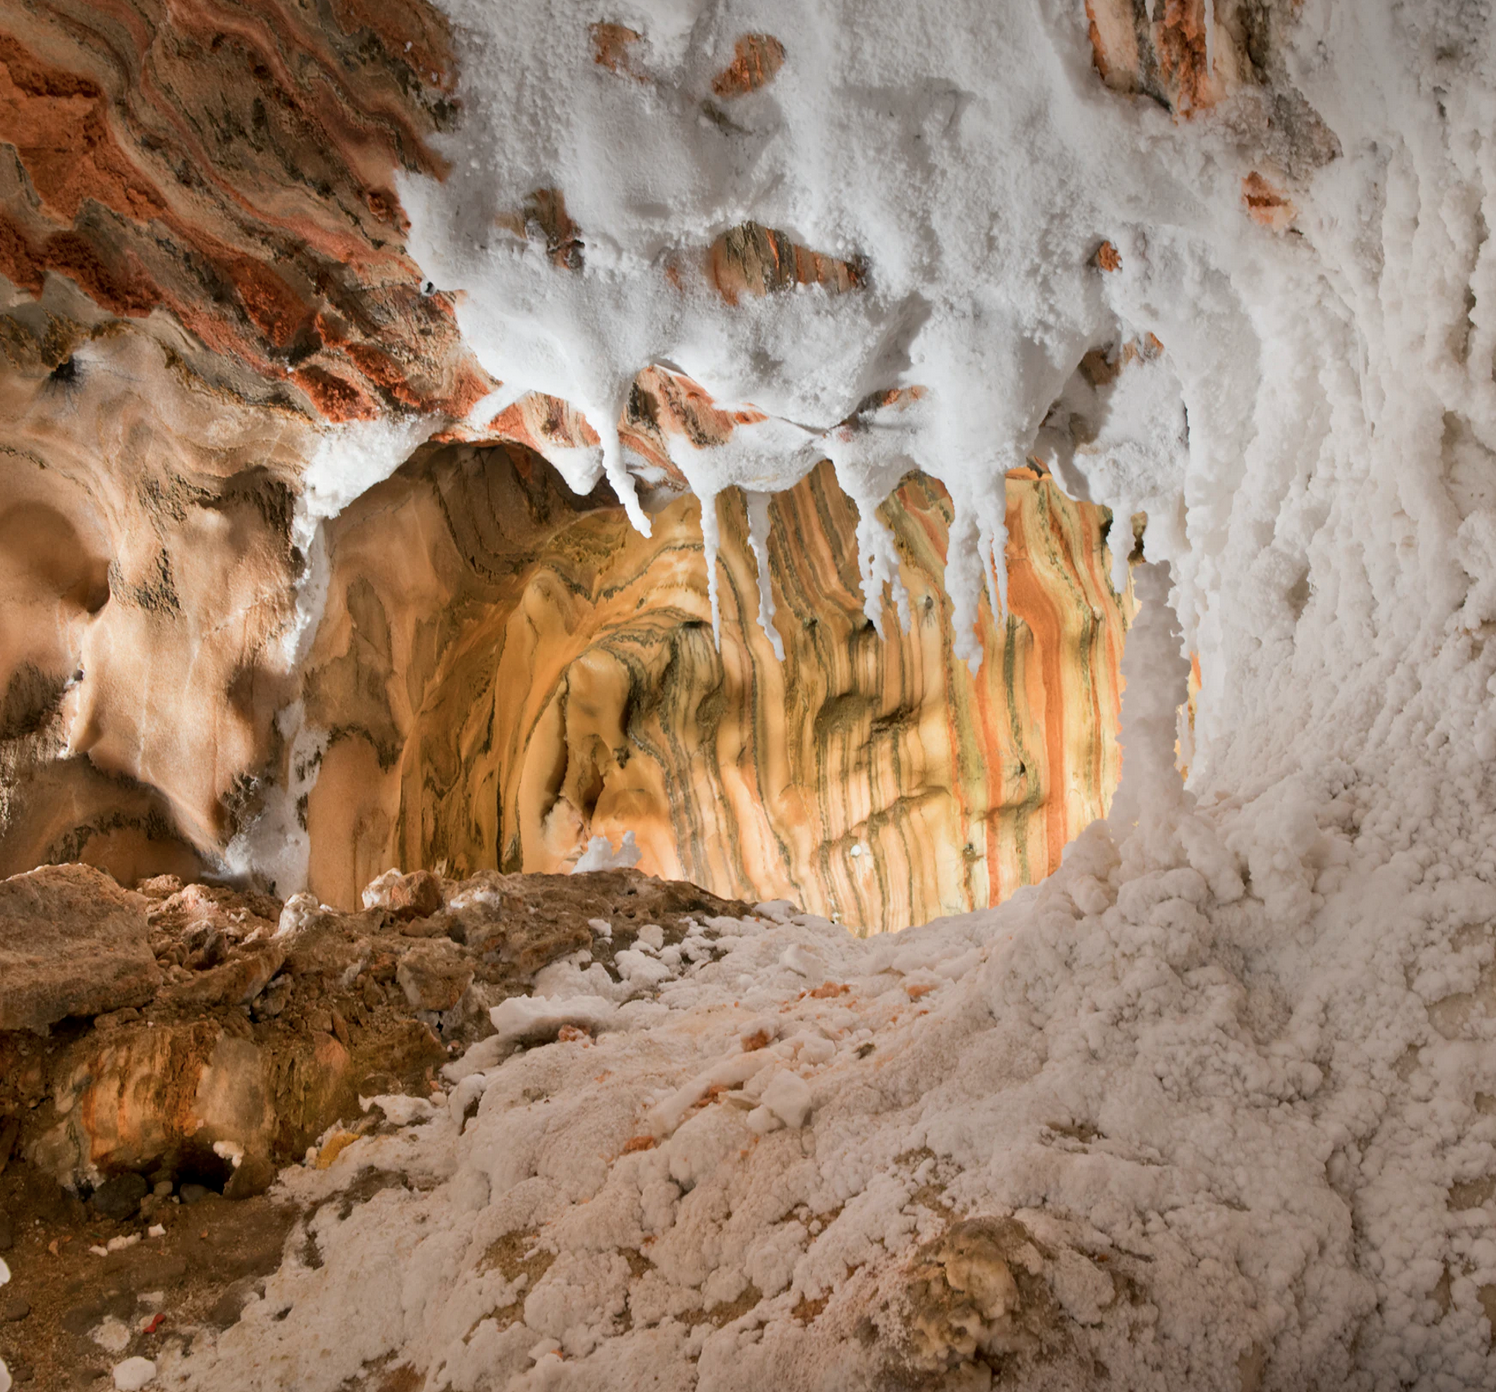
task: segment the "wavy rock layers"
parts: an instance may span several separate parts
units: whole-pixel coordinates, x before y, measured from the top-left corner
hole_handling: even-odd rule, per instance
[[[610,497],[571,501],[542,460],[516,447],[485,451],[463,446],[439,450],[361,499],[329,530],[333,582],[307,679],[307,719],[332,732],[306,811],[313,891],[330,902],[352,903],[358,889],[388,864],[545,871],[566,868],[594,836],[635,831],[647,870],[735,896],[786,897],[862,930],[885,929],[991,903],[1053,869],[1067,840],[1106,808],[1118,769],[1114,732],[1124,615],[1106,580],[1099,509],[1068,501],[1045,475],[1013,476],[1009,488],[1011,614],[1000,628],[984,608],[982,669],[976,677],[952,657],[949,606],[942,584],[951,504],[936,482],[911,474],[879,512],[895,539],[913,622],[906,634],[890,608],[881,640],[864,614],[856,558],[857,513],[826,465],[769,503],[768,571],[784,663],[759,625],[759,566],[741,493],[719,500],[721,649],[715,647],[697,500],[680,496],[655,515],[652,539],[637,535]]]
[[[419,272],[403,251],[404,218],[393,190],[395,170],[442,171],[427,141],[454,120],[452,63],[445,23],[433,8],[403,0],[378,6],[343,0],[315,8],[280,3],[165,5],[156,0],[108,0],[104,4],[9,6],[0,20],[0,131],[9,158],[0,159],[0,273],[25,296],[54,302],[49,351],[61,362],[101,314],[145,319],[199,370],[259,399],[271,393],[334,420],[368,418],[388,409],[448,410],[460,415],[488,383],[460,346],[448,302],[423,295]]]
[[[1114,722],[1121,615],[1097,568],[1099,515],[1032,478],[1010,488],[1014,621],[983,620],[981,676],[952,661],[942,578],[951,507],[936,484],[911,479],[884,506],[914,610],[909,634],[888,614],[886,646],[862,614],[855,512],[824,464],[798,489],[767,504],[771,542],[757,555],[742,494],[722,495],[719,656],[692,477],[743,430],[783,427],[753,405],[722,406],[685,374],[642,361],[618,428],[657,528],[648,542],[629,529],[611,491],[578,501],[554,476],[601,446],[576,403],[531,393],[485,424],[472,408],[494,385],[459,338],[451,301],[421,281],[395,191],[398,172],[443,174],[432,140],[456,121],[454,64],[445,19],[420,1],[163,5],[157,0],[13,7],[0,17],[0,875],[55,861],[88,861],[128,883],[152,874],[265,869],[237,839],[288,794],[308,730],[326,743],[299,812],[312,844],[311,885],[342,904],[387,864],[551,869],[571,863],[588,836],[636,829],[649,867],[749,898],[785,894],[861,928],[887,927],[987,902],[1046,873],[1067,838],[1104,808],[1115,778]],[[747,221],[668,252],[660,272],[684,291],[714,293],[746,314],[766,296],[868,294],[867,265],[796,243],[785,231]],[[560,278],[583,271],[588,233],[568,214],[564,189],[536,188],[495,230],[542,246]],[[749,32],[724,55],[702,115],[724,122],[787,61],[779,38]],[[634,30],[599,22],[591,34],[604,80],[651,83]],[[326,527],[319,522],[431,433],[500,448],[431,451]],[[922,398],[919,386],[873,393],[835,433],[844,446]],[[768,576],[786,663],[758,626],[760,574]],[[355,427],[405,439],[371,464]],[[323,544],[333,564],[322,614]]]
[[[404,252],[405,219],[392,190],[397,170],[441,171],[427,141],[454,119],[446,21],[422,3],[190,4],[11,5],[0,17],[0,874],[83,858],[130,880],[163,871],[192,875],[219,857],[285,763],[275,716],[296,695],[284,645],[305,563],[291,539],[292,516],[329,422],[462,412],[489,384],[461,345],[447,300],[424,294],[419,270]]]

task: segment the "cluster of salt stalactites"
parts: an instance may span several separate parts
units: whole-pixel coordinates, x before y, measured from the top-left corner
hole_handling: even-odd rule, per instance
[[[865,520],[859,538],[868,615],[881,632],[886,594],[907,624],[894,551],[874,512],[902,475],[915,466],[941,479],[957,504],[949,580],[962,656],[980,657],[972,633],[980,594],[1000,611],[1005,599],[1003,475],[1036,448],[1071,458],[1077,411],[1097,495],[1126,511],[1150,510],[1150,547],[1165,556],[1183,549],[1177,504],[1186,451],[1182,383],[1172,357],[1136,353],[1113,384],[1080,376],[1088,352],[1111,365],[1159,325],[1152,287],[1175,276],[1182,248],[1205,236],[1229,249],[1265,235],[1238,206],[1239,169],[1185,155],[1201,142],[1161,109],[1120,103],[1099,84],[1086,32],[1066,6],[1007,7],[831,3],[655,6],[636,28],[594,25],[586,7],[521,6],[518,12],[453,1],[467,80],[464,126],[446,142],[454,168],[444,183],[403,179],[414,252],[436,285],[455,291],[464,339],[503,387],[479,405],[475,422],[529,391],[564,400],[581,412],[589,436],[550,456],[582,492],[606,473],[642,530],[650,524],[637,494],[649,471],[619,436],[639,374],[663,365],[754,416],[717,449],[679,440],[669,460],[704,500],[733,483],[757,493],[789,486],[827,457]],[[765,256],[836,258],[856,275],[791,277],[760,296],[725,293],[712,248],[740,226],[789,229],[764,240]],[[564,196],[565,239],[542,215]]]

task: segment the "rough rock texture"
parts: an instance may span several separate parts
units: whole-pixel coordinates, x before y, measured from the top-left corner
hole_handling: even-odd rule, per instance
[[[493,1033],[485,1008],[529,987],[536,972],[557,958],[586,950],[607,969],[647,923],[677,941],[690,921],[740,916],[748,909],[696,889],[621,870],[562,877],[485,875],[460,884],[411,875],[391,888],[407,902],[433,883],[438,889],[423,938],[408,936],[412,919],[384,906],[346,914],[302,896],[284,907],[271,897],[160,878],[131,893],[91,867],[67,864],[0,881],[0,1133],[28,1162],[72,1188],[88,1188],[116,1175],[189,1175],[256,1192],[336,1122],[360,1119],[359,1095],[430,1090],[432,1073],[454,1050]],[[73,1016],[75,1026],[48,1036],[46,1025]],[[25,959],[6,943],[29,942]],[[599,938],[597,923],[610,924],[612,937]]]
[[[10,6],[0,20],[0,131],[16,154],[0,166],[0,273],[28,297],[42,296],[48,277],[66,277],[98,311],[127,318],[172,318],[182,327],[171,344],[214,380],[234,372],[232,384],[343,420],[402,406],[441,409],[467,400],[485,381],[461,350],[447,302],[423,295],[419,273],[403,251],[403,216],[393,188],[396,169],[439,173],[442,165],[427,142],[456,117],[451,92],[455,77],[445,20],[419,0],[371,5],[351,0],[311,8],[266,0],[223,12],[210,5],[167,6],[156,0],[122,0],[101,6]],[[85,322],[56,318],[46,345],[55,365],[89,337]]]
[[[1272,165],[1294,179],[1305,176],[1340,152],[1334,135],[1289,78],[1284,64],[1282,30],[1296,20],[1301,3],[1271,3],[1263,0],[1085,0],[1094,67],[1110,89],[1154,100],[1182,119],[1189,119],[1234,97],[1236,101],[1231,117]]]
[[[1052,870],[1069,838],[1106,809],[1119,765],[1114,733],[1124,613],[1106,578],[1099,509],[1069,501],[1048,477],[1033,471],[1009,479],[1010,614],[1000,627],[983,607],[985,661],[977,677],[952,657],[949,602],[941,585],[951,506],[937,482],[912,474],[879,512],[895,536],[914,623],[906,634],[890,607],[881,640],[865,617],[856,566],[856,510],[825,465],[772,503],[768,563],[784,662],[759,624],[758,568],[740,493],[719,499],[721,652],[714,645],[696,499],[682,495],[656,514],[650,539],[633,532],[617,506],[571,502],[542,462],[520,450],[449,447],[369,493],[331,526],[327,614],[307,667],[306,706],[310,722],[332,732],[307,807],[312,889],[326,901],[352,905],[359,887],[389,864],[551,871],[573,864],[591,836],[635,832],[646,870],[734,897],[787,897],[862,930],[885,929],[991,903]]]
[[[940,579],[950,510],[937,484],[913,479],[882,509],[905,555],[904,577],[921,619],[906,637],[889,611],[886,647],[866,624],[854,559],[856,514],[825,467],[775,504],[769,568],[789,665],[781,670],[757,625],[758,577],[739,497],[721,502],[724,659],[714,654],[697,508],[666,468],[683,440],[726,442],[744,414],[720,412],[693,383],[656,369],[635,395],[638,453],[660,462],[655,539],[634,535],[607,487],[580,501],[525,447],[430,450],[328,527],[333,579],[305,675],[306,717],[330,743],[305,806],[314,890],[349,907],[359,886],[390,864],[557,869],[589,834],[637,825],[650,869],[694,879],[725,895],[796,896],[859,927],[879,927],[983,903],[1043,874],[1073,831],[1104,809],[1117,770],[1112,736],[1122,619],[1099,558],[1102,513],[1068,501],[1047,480],[1015,479],[1009,491],[1014,622],[983,632],[989,659],[976,682],[951,660]],[[167,353],[147,335],[123,326],[94,340],[64,383],[35,365],[0,377],[0,405],[17,440],[0,509],[0,682],[0,871],[83,858],[128,881],[162,871],[191,876],[218,859],[292,776],[283,712],[298,691],[283,657],[296,621],[301,557],[292,536],[298,457],[313,449],[310,428],[291,413],[243,405],[170,368]],[[625,801],[613,765],[590,752],[599,738],[628,753],[642,746],[608,732],[624,713],[617,696],[654,724]],[[512,432],[548,449],[570,448],[567,419],[535,414],[534,397],[510,411]],[[920,837],[960,850],[926,879]],[[887,737],[880,761],[861,761],[856,740],[874,725]],[[760,750],[797,730],[783,767],[764,767]],[[553,723],[569,708],[573,732],[530,741],[537,721]],[[581,741],[553,790],[544,762]],[[594,689],[595,718],[569,699]],[[492,646],[515,623],[518,642]]]
[[[149,947],[147,922],[139,901],[97,870],[81,865],[47,867],[0,882],[0,1031],[41,1030],[67,1017],[96,1015],[147,1003],[155,994],[163,978]]]

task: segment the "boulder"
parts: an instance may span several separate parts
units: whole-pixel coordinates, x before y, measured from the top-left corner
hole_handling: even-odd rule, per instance
[[[119,1175],[108,1180],[96,1189],[91,1197],[91,1204],[100,1216],[117,1221],[127,1221],[135,1216],[150,1186],[142,1175],[131,1172]]]
[[[419,870],[401,877],[389,886],[388,905],[397,918],[408,920],[427,918],[441,909],[443,904],[441,880],[428,870]]]
[[[418,942],[404,955],[397,968],[397,981],[413,1008],[434,1011],[445,1011],[455,1006],[472,981],[474,973],[472,960],[448,939],[431,939]]]
[[[119,887],[113,879],[88,865],[47,866],[0,882],[0,1030],[43,1029],[69,1016],[90,1016],[147,1003],[155,996],[163,978],[148,943],[148,928],[140,900]]]

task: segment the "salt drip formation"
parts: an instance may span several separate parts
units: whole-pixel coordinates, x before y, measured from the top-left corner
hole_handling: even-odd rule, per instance
[[[1496,1383],[1496,647],[1496,161],[1496,37],[1488,6],[1456,0],[1106,0],[661,3],[602,11],[565,0],[165,12],[144,4],[4,16],[4,304],[5,822],[7,922],[43,911],[104,943],[83,972],[8,930],[0,1082],[0,1144],[97,1245],[97,1268],[19,1227],[5,1300],[76,1299],[41,1376],[105,1349],[115,1384],[257,1389],[930,1388],[1450,1389]],[[731,904],[621,868],[544,881],[519,872],[611,862],[624,829],[654,867],[748,898]],[[94,848],[119,874],[228,872],[275,894],[30,864]],[[183,1040],[174,1088],[137,1086],[164,1031]],[[233,1300],[191,1244],[237,1233]]]

